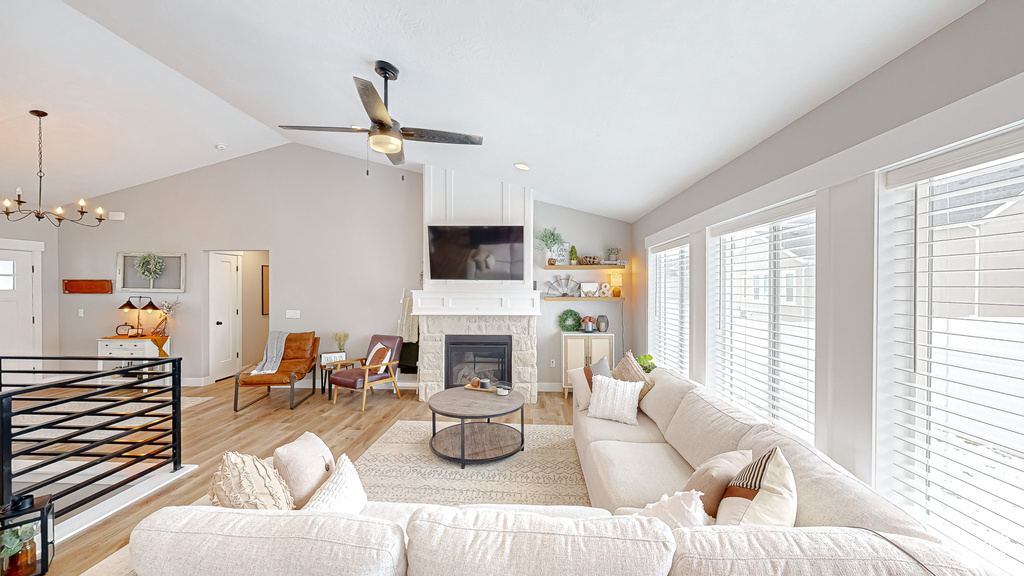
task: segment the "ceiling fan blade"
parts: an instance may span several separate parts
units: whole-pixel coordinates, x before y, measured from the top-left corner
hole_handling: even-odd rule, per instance
[[[384,104],[372,82],[354,76],[353,79],[363,105],[370,119],[375,123],[384,125],[389,127],[393,126],[392,121]]]
[[[387,154],[387,156],[393,165],[399,165],[404,164],[405,159],[404,156],[404,150],[399,150],[398,152],[391,154]]]
[[[452,144],[483,145],[483,137],[479,136],[438,130],[405,127],[401,127],[401,132],[405,140]]]
[[[279,125],[279,128],[290,130],[310,131],[329,132],[358,133],[370,132],[368,129],[357,127],[341,127],[319,126],[297,126]]]

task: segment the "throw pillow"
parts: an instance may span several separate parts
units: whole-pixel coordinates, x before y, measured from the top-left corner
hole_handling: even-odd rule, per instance
[[[601,375],[609,378],[613,378],[608,357],[604,355],[601,359],[584,368],[588,385],[592,389],[594,375]]]
[[[752,455],[750,450],[740,450],[720,454],[713,457],[697,468],[683,487],[684,491],[694,490],[702,493],[703,508],[712,518],[717,516],[720,503],[729,485],[737,476],[751,461]]]
[[[730,484],[725,493],[718,510],[717,525],[745,525],[749,524],[791,527],[795,524],[797,504],[797,497],[794,475],[789,464],[778,447],[774,447],[762,456],[745,467]]]
[[[270,464],[255,456],[242,454],[235,452],[226,452],[222,458],[222,462],[214,472],[209,496],[213,505],[227,508],[273,510],[292,510],[295,506],[286,484],[277,471]]]
[[[688,491],[676,492],[673,496],[663,495],[659,501],[648,505],[636,515],[661,519],[672,529],[714,525],[714,520],[705,510],[701,500],[702,494],[694,489]]]
[[[655,384],[654,380],[642,369],[630,350],[624,356],[617,365],[611,372],[612,377],[618,380],[629,381],[633,382],[641,380],[644,384],[639,397],[642,400]]]
[[[367,503],[368,499],[354,466],[345,453],[339,457],[332,474],[317,490],[302,509],[311,510],[359,514]]]
[[[637,410],[640,391],[644,384],[643,382],[632,382],[616,380],[595,374],[591,401],[588,412],[588,416],[595,418],[617,421],[632,425],[638,425],[637,418]]]
[[[389,361],[391,353],[391,350],[378,342],[372,349],[370,354],[367,358],[367,365],[381,365]],[[387,370],[387,366],[381,366],[376,373],[378,374],[382,374]]]
[[[273,465],[288,486],[296,508],[302,508],[317,489],[330,476],[334,466],[334,458],[329,448],[316,434],[306,432],[297,439],[276,449],[273,456]]]
[[[588,409],[591,401],[592,394],[591,387],[587,380],[585,373],[586,367],[570,369],[567,373],[569,380],[573,387],[573,393],[577,409],[581,411]]]

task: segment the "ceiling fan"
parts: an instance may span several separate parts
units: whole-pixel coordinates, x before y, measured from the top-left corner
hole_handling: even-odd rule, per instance
[[[375,72],[384,79],[384,97],[382,101],[372,82],[356,77],[352,77],[358,93],[372,124],[368,129],[355,126],[347,127],[315,126],[291,126],[283,125],[278,127],[288,130],[359,133],[369,133],[369,144],[372,149],[386,155],[394,165],[404,164],[403,140],[453,144],[482,145],[484,139],[480,136],[430,129],[403,127],[390,116],[388,108],[388,82],[397,79],[399,71],[394,65],[379,59],[375,64]]]

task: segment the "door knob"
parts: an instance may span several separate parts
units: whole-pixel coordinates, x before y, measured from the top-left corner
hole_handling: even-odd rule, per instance
[[[223,322],[221,321],[216,321],[216,325],[223,325]]]

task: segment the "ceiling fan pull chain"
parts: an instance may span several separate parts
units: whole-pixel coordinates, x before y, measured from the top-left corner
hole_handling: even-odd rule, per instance
[[[369,137],[367,137],[366,142],[366,176],[369,176],[369,165],[368,161],[369,151]]]

